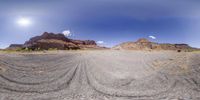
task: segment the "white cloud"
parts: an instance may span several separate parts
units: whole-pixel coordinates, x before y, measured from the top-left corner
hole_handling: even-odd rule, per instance
[[[104,44],[104,41],[97,41],[97,44]]]
[[[71,31],[69,30],[65,30],[62,32],[65,36],[68,36],[66,37],[72,36]]]
[[[156,39],[156,37],[151,35],[150,37],[149,35],[149,38],[154,39]]]

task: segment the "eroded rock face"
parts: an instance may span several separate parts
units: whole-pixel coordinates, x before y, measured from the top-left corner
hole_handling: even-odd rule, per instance
[[[138,43],[149,43],[151,42],[147,39],[143,38],[139,39],[135,42]]]
[[[57,34],[45,32],[40,36],[38,36],[34,37],[27,41],[22,45],[20,45],[20,48],[28,48],[34,50],[39,50],[37,49],[44,50],[52,49],[65,50],[73,49],[92,48],[102,48],[98,46],[97,46],[96,42],[92,40],[76,40],[70,39],[66,37],[62,34]],[[16,45],[12,45],[8,48],[14,47]]]
[[[126,42],[113,47],[113,49],[122,50],[183,50],[185,51],[191,50],[195,49],[186,44],[169,44],[165,43],[161,44],[152,42],[144,38],[143,38],[141,39],[140,39],[135,42]]]
[[[85,40],[84,43],[84,45],[97,45],[95,41],[93,40]]]
[[[77,45],[97,45],[95,41],[93,40],[71,40],[71,42]]]
[[[145,50],[149,49],[152,49],[152,43],[148,40],[144,38],[140,39],[139,39],[135,42],[136,44],[136,48],[141,49],[147,49]]]
[[[113,48],[113,49],[117,49],[132,50],[149,50],[153,48],[153,43],[148,40],[144,38],[140,38],[142,39],[139,39],[135,42],[126,42],[121,44],[114,47]]]
[[[44,39],[40,40],[34,43],[30,46],[28,47],[33,50],[36,49],[41,49],[45,50],[52,49],[65,50],[74,49],[72,50],[79,49],[80,49],[78,46],[70,42],[66,42],[61,40],[51,39]]]
[[[25,42],[25,45],[29,45],[34,43],[40,40],[45,39],[51,39],[60,40],[68,42],[69,42],[71,41],[62,34],[57,34],[45,32],[40,36],[37,36],[32,38],[28,41]]]

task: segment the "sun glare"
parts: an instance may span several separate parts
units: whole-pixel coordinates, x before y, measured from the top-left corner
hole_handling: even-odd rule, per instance
[[[27,18],[21,18],[17,20],[17,24],[21,26],[29,26],[31,24],[31,20]]]

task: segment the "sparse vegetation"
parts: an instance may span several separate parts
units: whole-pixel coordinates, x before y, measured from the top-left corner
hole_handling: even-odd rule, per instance
[[[48,51],[55,51],[59,49],[56,48],[49,48]]]

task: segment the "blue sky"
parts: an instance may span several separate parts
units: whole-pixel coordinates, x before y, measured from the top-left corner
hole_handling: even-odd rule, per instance
[[[125,41],[135,41],[139,38],[147,38],[154,42],[165,43],[186,43],[194,47],[200,47],[200,5],[200,1],[196,0],[0,0],[0,48],[6,47],[10,44],[15,43],[23,43],[31,37],[41,34],[46,31],[48,32],[61,33],[65,30],[70,30],[71,35],[70,38],[79,39],[89,39],[97,41],[101,41],[102,45],[108,46],[110,47]],[[27,18],[31,20],[31,25],[25,27],[16,23],[21,18]],[[155,39],[149,38],[149,36],[153,36],[157,38]]]

